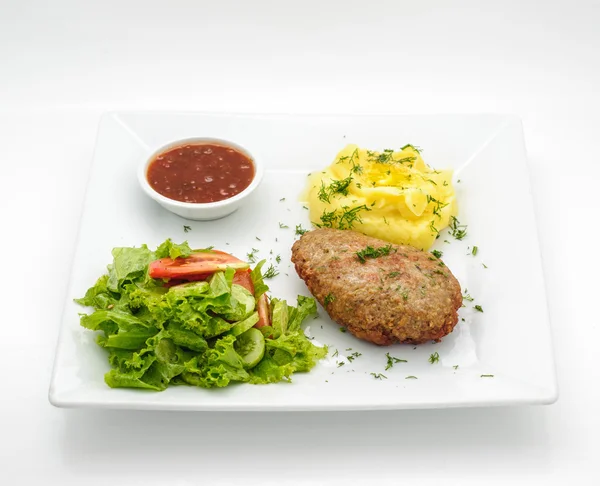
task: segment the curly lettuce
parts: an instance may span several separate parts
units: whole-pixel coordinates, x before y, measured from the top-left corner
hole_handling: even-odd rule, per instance
[[[301,327],[303,321],[317,311],[314,299],[299,296],[295,307],[282,300],[271,299],[272,325],[261,329],[265,338],[266,355],[255,367],[246,370],[235,348],[236,332],[228,332],[235,326],[257,320],[256,305],[258,298],[268,290],[261,273],[262,261],[252,270],[251,275],[255,291],[254,295],[242,286],[233,283],[234,269],[214,273],[207,281],[192,282],[169,287],[166,282],[148,277],[148,266],[152,261],[162,258],[184,258],[193,252],[210,250],[192,250],[187,243],[177,244],[168,239],[152,252],[145,244],[138,248],[125,247],[113,249],[113,261],[107,268],[107,274],[101,276],[77,303],[95,309],[91,314],[80,314],[80,323],[84,328],[98,332],[97,344],[106,349],[111,370],[105,375],[105,382],[112,388],[123,387],[162,391],[170,385],[188,385],[206,388],[224,387],[234,383],[264,384],[291,380],[292,373],[310,371],[326,353],[326,349],[314,345],[305,335]]]

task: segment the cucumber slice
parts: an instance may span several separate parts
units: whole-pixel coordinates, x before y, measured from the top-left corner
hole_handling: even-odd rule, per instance
[[[228,333],[233,335],[238,336],[251,328],[259,321],[259,316],[257,311],[244,320],[238,322],[230,329]]]
[[[238,335],[234,344],[234,348],[240,357],[245,368],[248,369],[252,368],[258,364],[263,358],[265,351],[265,341],[262,332],[255,328],[251,328],[240,335]]]

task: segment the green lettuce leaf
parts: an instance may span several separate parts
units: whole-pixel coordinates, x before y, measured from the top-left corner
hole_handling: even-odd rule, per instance
[[[175,322],[180,323],[182,328],[190,330],[203,337],[213,337],[228,331],[234,324],[227,321],[222,317],[233,311],[231,304],[232,281],[234,270],[230,272],[219,272],[213,275],[208,282],[195,282],[173,287],[167,292],[165,305],[169,310],[169,317]]]
[[[251,383],[260,384],[286,380],[291,381],[290,377],[295,372],[306,372],[311,370],[319,360],[326,356],[328,348],[315,346],[305,335],[299,324],[310,315],[316,314],[316,305],[315,300],[307,297],[298,296],[298,307],[289,306],[284,300],[272,299],[271,303],[272,317],[272,325],[261,329],[265,337],[266,351],[265,357],[256,367],[251,370]]]
[[[266,261],[267,260],[261,260],[255,267],[251,272],[251,279],[253,283],[254,289],[254,296],[256,301],[265,293],[270,289],[264,282],[262,274],[262,268]]]
[[[231,288],[230,303],[230,309],[222,311],[224,318],[231,321],[240,321],[246,318],[252,314],[256,306],[256,302],[253,295],[248,290],[241,286],[234,283]]]
[[[176,244],[169,238],[158,247],[155,252],[155,259],[159,259],[167,257],[174,259],[180,257],[184,258],[190,255],[192,251],[188,244],[187,240],[180,244]]]
[[[138,279],[145,278],[148,266],[155,258],[154,253],[150,251],[146,245],[143,245],[139,248],[128,248],[130,247],[115,248],[112,250],[113,260],[113,264],[108,266],[108,278],[107,287],[109,291],[118,292],[125,281],[133,282]]]
[[[152,354],[121,350],[122,349],[112,349],[109,355],[109,363],[114,367],[109,372],[105,374],[105,381],[111,388],[123,387],[144,388],[156,390],[161,390],[156,385],[148,383],[142,379],[143,377],[156,360],[156,356]]]
[[[276,338],[286,333],[288,328],[289,316],[289,307],[286,301],[273,298],[271,301],[271,326],[274,331],[273,333]]]
[[[279,366],[292,365],[295,371],[309,371],[314,367],[318,360],[323,358],[327,353],[326,347],[321,348],[316,346],[306,337],[302,331],[295,331],[297,332],[281,336],[275,339],[267,339],[265,343],[269,354]]]
[[[261,361],[261,362],[250,371],[250,383],[255,384],[266,384],[279,382],[283,380],[287,381],[291,381],[291,375],[294,373],[295,369],[292,364],[282,365],[278,364],[271,356],[267,355]]]
[[[112,305],[113,306],[119,302],[119,295],[109,291],[107,286],[108,282],[108,275],[104,275],[99,278],[94,286],[89,288],[83,298],[75,299],[75,302],[83,306],[93,307],[97,309],[105,309]]]
[[[250,376],[244,368],[240,357],[234,349],[233,344],[236,338],[232,334],[217,340],[213,348],[208,350],[202,357],[191,361],[187,367],[185,372],[181,375],[182,380],[188,384],[207,388],[218,387],[224,387],[228,385],[232,382],[244,382],[249,381]]]
[[[317,308],[315,300],[311,298],[300,295],[297,298],[297,307],[288,307],[289,313],[288,330],[291,332],[299,330],[301,325],[308,317],[317,315]]]
[[[168,335],[176,345],[194,351],[201,353],[207,350],[208,345],[205,339],[192,331],[182,328],[180,323],[174,322],[170,322],[167,326],[166,331],[166,335]]]
[[[120,332],[106,336],[99,335],[98,340],[98,344],[107,348],[118,348],[128,350],[137,350],[143,347],[148,339],[158,333],[158,329],[142,328]]]
[[[151,325],[129,313],[118,310],[99,310],[89,315],[84,314],[80,316],[80,324],[84,327],[91,330],[99,330],[104,331],[106,335],[115,334],[120,331],[130,331],[148,329],[152,329]]]

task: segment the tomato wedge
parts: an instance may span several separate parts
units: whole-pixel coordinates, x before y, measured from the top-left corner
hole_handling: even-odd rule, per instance
[[[202,280],[218,271],[223,271],[228,268],[232,268],[237,270],[248,269],[249,265],[235,257],[227,253],[215,250],[211,250],[213,251],[193,253],[187,257],[174,259],[168,258],[163,258],[152,262],[149,266],[149,276],[152,278],[162,278],[192,280]]]
[[[257,309],[259,317],[259,321],[255,325],[254,327],[259,328],[271,325],[270,324],[270,315],[269,300],[267,294],[262,294],[257,303]]]

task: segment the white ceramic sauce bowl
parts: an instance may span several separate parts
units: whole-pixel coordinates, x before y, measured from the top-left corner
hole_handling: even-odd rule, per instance
[[[138,180],[143,191],[164,208],[184,218],[192,220],[213,220],[225,217],[238,209],[246,198],[260,185],[264,173],[264,169],[259,159],[255,158],[249,151],[235,143],[223,139],[203,137],[193,137],[174,141],[161,147],[155,151],[140,164],[138,171]],[[241,192],[232,197],[219,201],[207,203],[191,203],[174,200],[163,195],[154,190],[147,179],[147,173],[150,163],[154,161],[157,156],[173,148],[185,145],[196,145],[198,144],[213,144],[232,148],[247,156],[252,162],[254,166],[254,177],[249,186]]]

